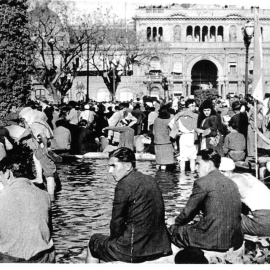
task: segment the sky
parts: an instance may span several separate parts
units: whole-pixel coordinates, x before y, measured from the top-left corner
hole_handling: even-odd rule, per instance
[[[101,6],[104,8],[112,8],[113,12],[121,18],[131,19],[134,14],[136,7],[140,6],[151,5],[162,5],[164,6],[170,4],[176,3],[183,4],[181,3],[198,4],[208,4],[229,5],[236,5],[240,7],[244,6],[248,8],[252,6],[259,6],[261,9],[266,8],[270,8],[270,0],[221,0],[223,1],[217,0],[184,0],[180,1],[174,0],[110,0],[112,1],[106,0],[75,0],[76,3],[79,10],[84,11],[84,12],[94,10]]]

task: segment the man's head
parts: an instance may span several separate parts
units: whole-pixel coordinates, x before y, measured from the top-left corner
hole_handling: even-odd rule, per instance
[[[201,158],[198,158],[197,160],[197,164],[196,169],[199,175],[199,177],[203,177],[205,176],[212,171],[218,169],[221,161],[221,156],[216,152],[212,149],[201,150]]]
[[[8,185],[9,181],[13,179],[18,177],[22,177],[24,173],[25,169],[24,163],[22,157],[19,155],[9,155],[11,156],[4,157],[0,162],[0,191],[3,190],[4,187]]]
[[[229,158],[225,157],[223,157],[221,158],[221,162],[219,168],[219,169],[221,172],[221,173],[230,178],[232,175],[233,171],[235,168],[235,164],[233,160]]]
[[[119,181],[127,175],[135,168],[136,164],[136,160],[134,152],[130,149],[125,147],[122,147],[117,149],[110,153],[109,158],[108,167],[109,165],[109,172],[117,183]]]

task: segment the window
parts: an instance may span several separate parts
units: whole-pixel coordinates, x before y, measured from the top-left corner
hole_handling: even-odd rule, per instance
[[[236,74],[237,72],[236,67],[236,63],[231,63],[229,66],[229,73],[232,74]]]
[[[157,27],[153,27],[153,40],[154,42],[157,41]]]
[[[223,26],[219,26],[218,29],[218,40],[216,41],[220,42],[223,42]]]
[[[151,27],[147,27],[147,41],[150,42],[151,40]]]
[[[210,29],[210,41],[214,41],[215,43],[216,33],[216,27],[215,26],[211,26]]]
[[[196,26],[195,28],[195,32],[194,30],[195,33],[194,32],[195,37],[196,42],[197,41],[200,41],[200,26]]]
[[[158,32],[158,40],[160,43],[163,39],[163,28],[161,27],[159,27]]]
[[[208,27],[207,26],[203,26],[202,31],[202,42],[207,42],[208,40]]]
[[[188,26],[187,28],[186,35],[187,37],[190,36],[192,37],[193,33],[193,29],[192,26]]]

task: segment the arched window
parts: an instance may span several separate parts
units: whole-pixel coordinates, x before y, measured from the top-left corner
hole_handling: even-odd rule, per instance
[[[202,31],[202,40],[203,42],[207,42],[208,40],[208,27],[207,26],[203,26]]]
[[[153,27],[153,40],[154,42],[157,41],[157,27]]]
[[[147,27],[147,41],[150,42],[151,40],[151,27]]]
[[[163,28],[161,27],[160,26],[158,30],[159,40],[158,40],[160,43],[163,39]]]
[[[210,29],[210,40],[211,42],[215,42],[216,38],[216,27],[215,26],[211,26]]]
[[[186,32],[186,37],[191,37],[192,39],[193,35],[193,27],[192,26],[188,26]]]
[[[200,39],[200,26],[196,26],[194,30],[194,33],[195,41],[199,41],[198,42],[202,39]]]
[[[218,40],[216,41],[220,42],[223,42],[223,26],[219,26],[218,29]]]
[[[161,63],[159,57],[155,56],[150,59],[150,64],[149,73],[158,74],[161,72]]]

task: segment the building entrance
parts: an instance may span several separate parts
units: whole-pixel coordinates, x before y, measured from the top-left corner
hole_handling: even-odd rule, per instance
[[[194,65],[191,72],[191,78],[192,82],[191,87],[191,94],[194,94],[194,91],[198,89],[206,89],[217,88],[217,80],[218,70],[215,64],[212,62],[208,60],[202,60],[200,61],[199,61],[195,64]]]

